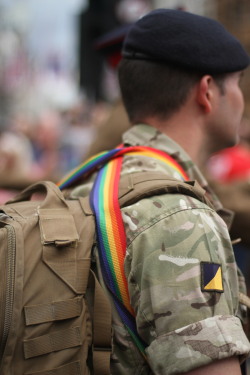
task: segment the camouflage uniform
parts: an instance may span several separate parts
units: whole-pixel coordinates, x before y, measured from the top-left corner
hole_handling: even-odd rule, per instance
[[[113,319],[114,339],[114,352],[112,356],[111,371],[112,375],[144,375],[148,374],[167,375],[179,374],[210,363],[213,361],[237,355],[242,360],[246,358],[250,350],[249,342],[244,333],[239,315],[238,291],[245,287],[239,278],[230,239],[225,221],[211,208],[194,198],[178,194],[166,194],[145,199],[122,209],[122,213],[127,235],[127,250],[125,260],[125,271],[128,281],[131,303],[136,313],[136,320],[138,332],[148,346],[146,350],[148,363],[144,360],[132,341],[114,309]],[[124,135],[123,140],[126,145],[145,145],[165,151],[179,162],[192,180],[197,180],[207,191],[217,211],[223,213],[220,203],[212,196],[202,175],[184,151],[170,139],[148,125],[138,125],[133,127]],[[173,177],[180,178],[175,171],[161,162],[144,156],[133,156],[125,155],[122,174],[145,170],[156,170]],[[221,269],[221,285],[214,292],[214,285],[210,291],[206,273],[212,263]],[[90,186],[80,186],[73,191],[73,195],[86,194]],[[229,218],[227,212],[225,217]]]

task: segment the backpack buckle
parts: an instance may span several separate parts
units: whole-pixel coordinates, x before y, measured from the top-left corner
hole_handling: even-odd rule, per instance
[[[103,347],[99,346],[92,345],[92,351],[97,351],[97,352],[101,351],[106,352],[104,351],[108,352],[112,352],[112,346]]]

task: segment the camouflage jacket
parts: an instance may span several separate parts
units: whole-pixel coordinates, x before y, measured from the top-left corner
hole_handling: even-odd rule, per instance
[[[165,135],[147,125],[136,125],[124,134],[123,139],[125,145],[144,145],[156,148],[166,152],[176,159],[192,180],[197,180],[206,191],[215,208],[215,210],[194,198],[178,194],[166,194],[147,198],[122,209],[122,214],[127,236],[127,250],[124,264],[132,306],[136,313],[136,321],[138,333],[146,343],[147,361],[143,358],[133,343],[114,308],[113,315],[114,346],[111,363],[111,375],[168,375],[179,374],[227,357],[238,356],[243,361],[250,353],[250,344],[244,333],[239,315],[238,291],[244,291],[242,279],[238,272],[226,223],[218,213],[223,213],[222,206],[209,189],[203,176],[184,151],[175,143]],[[123,165],[122,174],[145,170],[156,170],[175,178],[179,178],[175,171],[160,161],[144,156],[125,155]],[[86,195],[91,187],[91,182],[87,185],[77,187],[73,192],[73,196]],[[230,219],[228,213],[224,212],[225,220]],[[99,265],[99,278],[102,279]],[[98,250],[96,256],[98,262]]]

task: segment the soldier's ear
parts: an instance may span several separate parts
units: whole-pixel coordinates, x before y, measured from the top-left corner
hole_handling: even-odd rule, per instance
[[[197,85],[196,99],[198,104],[204,113],[210,113],[212,109],[213,93],[213,88],[214,82],[212,76],[208,75],[204,75],[200,80]]]

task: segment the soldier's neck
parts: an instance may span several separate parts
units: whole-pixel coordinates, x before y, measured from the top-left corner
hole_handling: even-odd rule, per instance
[[[154,127],[171,138],[172,139],[183,148],[193,161],[196,164],[200,167],[203,167],[207,160],[210,155],[209,151],[206,146],[204,134],[203,129],[203,124],[199,122],[199,119],[194,120],[193,118],[187,116],[183,117],[178,115],[176,115],[167,120],[160,120],[156,118],[147,118],[144,122]]]

